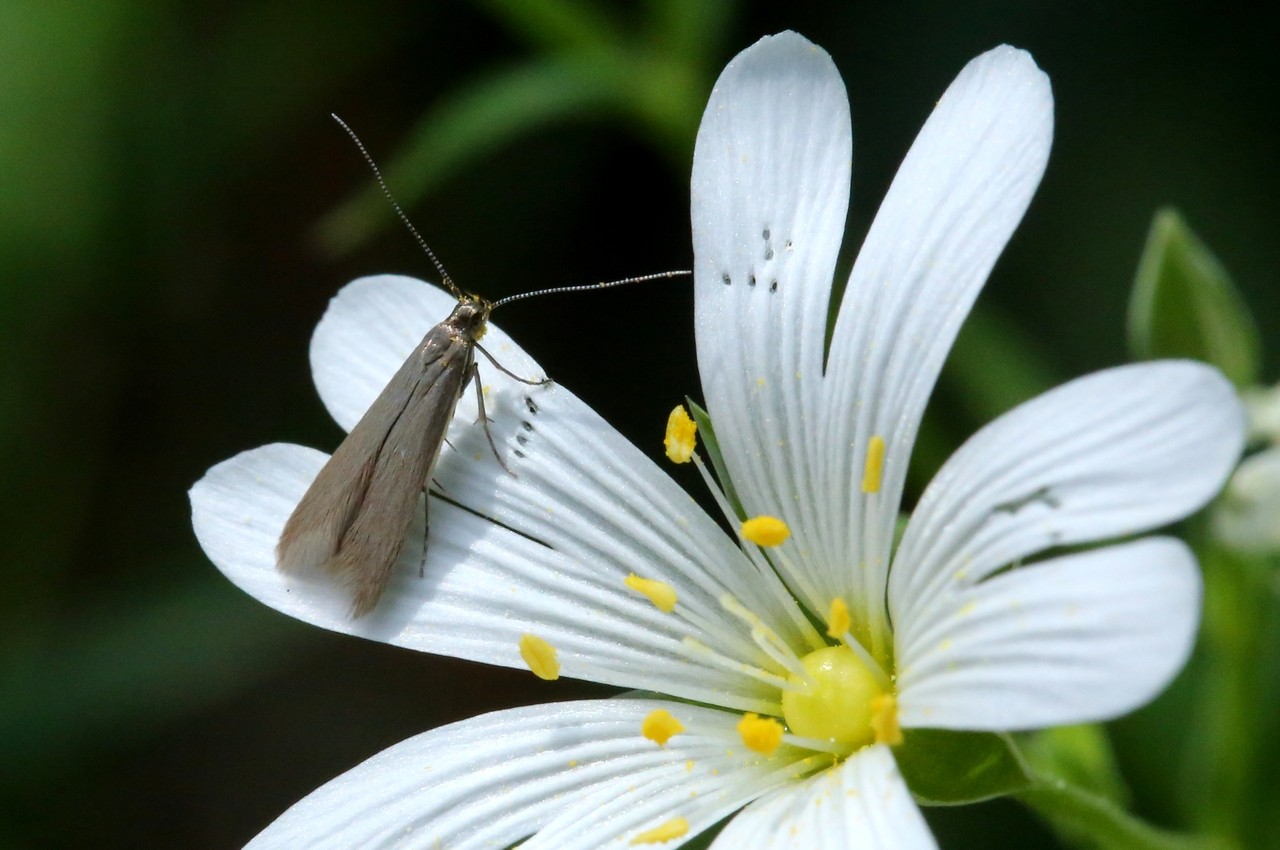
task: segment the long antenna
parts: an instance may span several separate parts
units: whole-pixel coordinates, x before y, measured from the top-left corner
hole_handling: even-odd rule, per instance
[[[688,270],[678,270],[650,274],[606,282],[591,284],[556,287],[511,295],[500,299],[491,305],[491,309],[495,309],[500,306],[511,302],[536,296],[607,288],[659,279],[687,276],[693,273]]]
[[[350,137],[373,172],[379,186],[401,221],[411,233],[419,245],[428,256],[442,276],[442,281],[458,299],[465,297],[425,240],[411,222],[392,194],[378,166],[356,133],[336,113],[330,113],[332,117]]]

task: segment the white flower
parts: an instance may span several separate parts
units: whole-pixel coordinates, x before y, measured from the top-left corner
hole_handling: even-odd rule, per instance
[[[1116,368],[1071,382],[1006,414],[966,442],[925,491],[895,553],[892,545],[909,453],[929,394],[958,327],[1030,200],[1047,160],[1053,123],[1050,85],[1026,53],[1002,46],[970,62],[937,105],[891,186],[853,268],[824,367],[824,327],[850,186],[851,131],[845,90],[827,54],[799,36],[784,32],[743,51],[720,76],[699,132],[692,180],[697,344],[705,395],[734,488],[747,513],[784,519],[791,537],[768,550],[732,539],[657,467],[561,386],[530,388],[482,366],[493,435],[514,477],[490,455],[469,394],[462,400],[434,478],[451,502],[434,499],[425,577],[418,576],[422,528],[413,528],[396,576],[375,613],[352,622],[338,590],[277,573],[272,551],[284,521],[325,459],[321,452],[277,443],[215,466],[192,491],[194,526],[206,553],[235,583],[271,607],[327,628],[464,659],[524,668],[519,645],[528,634],[548,642],[563,675],[662,694],[519,708],[436,729],[383,752],[303,799],[257,838],[252,847],[602,848],[649,840],[673,847],[741,808],[714,847],[931,847],[935,845],[894,763],[895,727],[1011,731],[1111,718],[1150,700],[1185,662],[1197,623],[1200,586],[1193,554],[1174,538],[1152,537],[1061,554],[1059,549],[1134,534],[1186,516],[1217,491],[1241,449],[1243,419],[1230,387],[1213,369],[1183,361]],[[349,429],[427,329],[451,309],[451,296],[413,280],[384,277],[355,281],[335,299],[312,341],[318,389],[338,422]],[[485,343],[517,375],[543,372],[495,328]],[[768,756],[771,721],[745,735],[737,729],[745,711],[787,720],[790,732]],[[847,686],[824,684],[800,662],[830,653]],[[844,699],[840,711],[782,706],[784,693]],[[672,715],[672,738],[641,725],[659,708]],[[675,592],[670,614],[634,588]]]
[[[1243,461],[1231,478],[1213,516],[1215,533],[1224,543],[1242,552],[1259,555],[1280,552],[1280,446],[1272,446],[1257,452]]]

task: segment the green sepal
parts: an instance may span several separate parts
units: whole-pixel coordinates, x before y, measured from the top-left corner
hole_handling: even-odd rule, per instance
[[[1165,208],[1155,214],[1135,277],[1128,313],[1128,338],[1131,352],[1136,359],[1176,357],[1198,359],[1218,367],[1237,387],[1256,383],[1261,353],[1261,340],[1251,313],[1222,264],[1194,234],[1176,210]]]
[[[921,804],[943,806],[966,804],[1022,792],[1032,785],[1033,777],[1010,737],[995,733],[921,729],[904,729],[904,743],[894,750],[895,758],[912,794]]]
[[[745,519],[746,515],[740,500],[729,477],[709,413],[687,396],[686,401],[697,428],[701,443],[711,463],[718,481],[726,497],[738,518]]]

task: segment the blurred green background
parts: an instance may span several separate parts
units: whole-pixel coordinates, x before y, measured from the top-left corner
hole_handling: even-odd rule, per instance
[[[384,271],[433,277],[432,266],[371,193],[371,175],[328,113],[342,114],[383,164],[412,217],[459,282],[489,297],[689,265],[688,176],[697,119],[716,73],[732,55],[766,33],[795,28],[831,52],[850,90],[856,141],[850,257],[912,137],[964,62],[1001,41],[1028,48],[1052,78],[1057,104],[1056,140],[1047,175],[944,375],[918,455],[916,484],[979,423],[1052,382],[1125,360],[1123,309],[1152,212],[1173,203],[1227,265],[1256,313],[1264,340],[1280,339],[1274,279],[1280,263],[1277,64],[1274,28],[1228,5],[1200,3],[850,2],[411,2],[400,0],[200,4],[146,0],[0,0],[0,471],[3,481],[0,623],[0,847],[238,847],[306,791],[400,738],[487,709],[596,692],[331,635],[283,618],[233,589],[203,557],[192,536],[186,490],[211,464],[263,442],[292,441],[332,449],[341,437],[313,392],[306,357],[308,338],[329,297],[350,278]],[[666,414],[686,393],[698,396],[688,283],[675,281],[582,297],[570,311],[552,300],[509,308],[499,319],[546,368],[657,458]],[[930,814],[944,847],[1054,846],[1028,814],[1007,803]],[[1177,826],[1167,765],[1131,758],[1125,763],[1142,815]],[[1121,756],[1145,742],[1181,739],[1175,694],[1115,729]],[[1263,378],[1280,377],[1273,350]]]

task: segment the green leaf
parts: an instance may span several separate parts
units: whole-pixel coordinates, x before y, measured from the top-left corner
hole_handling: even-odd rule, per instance
[[[904,729],[904,743],[895,750],[895,758],[910,789],[917,800],[926,805],[956,805],[981,801],[1020,792],[1032,786],[1032,777],[1010,738],[992,733],[921,729]]]
[[[708,412],[686,396],[686,401],[697,426],[699,436],[726,497],[739,519],[745,519],[746,513],[729,477]]]
[[[1128,333],[1131,352],[1138,359],[1181,357],[1203,360],[1218,368],[1239,387],[1256,383],[1262,346],[1252,315],[1221,263],[1193,233],[1176,210],[1166,208],[1156,212],[1139,265],[1129,306]]]

